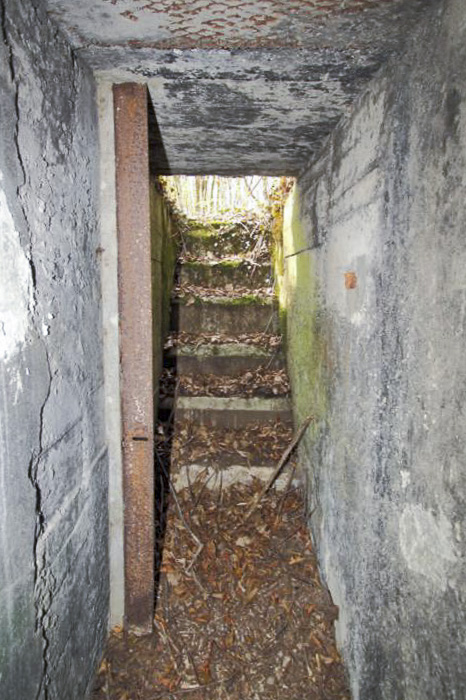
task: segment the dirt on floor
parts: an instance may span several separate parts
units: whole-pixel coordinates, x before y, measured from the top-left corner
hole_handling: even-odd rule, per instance
[[[217,479],[217,489],[211,490],[202,471],[178,493],[166,482],[166,525],[153,636],[139,638],[116,628],[112,634],[95,685],[94,700],[174,700],[178,698],[199,700],[346,700],[350,697],[342,664],[335,645],[333,624],[339,612],[319,579],[315,557],[307,529],[304,502],[299,487],[288,482],[288,487],[280,492],[270,489],[248,519],[247,513],[264,486],[257,478],[249,483],[222,488],[222,478]]]

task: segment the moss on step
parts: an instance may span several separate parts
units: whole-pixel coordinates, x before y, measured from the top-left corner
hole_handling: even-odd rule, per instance
[[[235,297],[229,298],[226,297],[222,298],[222,303],[226,303],[233,306],[264,305],[270,304],[272,300],[270,299],[253,294],[248,294],[239,297]]]
[[[218,238],[218,233],[207,229],[199,228],[197,229],[190,229],[187,234],[189,237],[205,239],[206,238]]]
[[[215,289],[234,289],[257,294],[261,288],[269,286],[271,282],[270,266],[264,264],[253,267],[250,263],[240,260],[228,260],[219,262],[205,261],[196,261],[184,262],[180,265],[178,278],[181,286],[210,288]]]
[[[245,264],[245,260],[222,260],[215,263],[213,265],[217,266],[222,269],[234,269],[240,267],[240,266]]]
[[[220,220],[210,220],[204,224],[201,224],[199,220],[194,219],[190,219],[186,221],[188,231],[203,230],[209,231],[213,229],[216,230],[228,224],[228,222]]]
[[[209,223],[203,225],[199,223],[192,222],[186,231],[184,237],[186,247],[190,252],[198,253],[211,251],[215,253],[220,251],[224,254],[239,254],[252,251],[260,240],[265,244],[269,245],[270,239],[270,231],[265,223],[253,226],[250,221],[243,222],[221,222],[216,225]]]
[[[203,296],[199,295],[181,296],[176,297],[176,301],[182,305],[197,305],[212,304],[232,307],[230,306],[249,306],[253,305],[258,306],[263,306],[272,305],[275,300],[273,297],[265,297],[253,294],[246,294],[239,296]]]
[[[229,270],[230,269],[236,269],[245,263],[245,259],[240,259],[236,260],[226,260],[204,261],[189,261],[183,262],[183,268],[191,269],[196,270],[202,270],[206,268],[216,268]]]

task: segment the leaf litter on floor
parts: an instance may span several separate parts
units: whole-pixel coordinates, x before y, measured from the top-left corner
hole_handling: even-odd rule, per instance
[[[291,441],[293,434],[292,426],[277,420],[253,422],[239,429],[219,427],[209,427],[185,420],[176,422],[172,450],[172,464],[177,465],[197,463],[213,465],[240,464],[247,464],[270,465],[278,462],[283,452],[283,445]],[[162,433],[160,440],[166,439]]]
[[[264,333],[250,333],[230,335],[215,333],[190,333],[179,331],[170,333],[165,343],[164,349],[186,345],[191,346],[199,346],[207,344],[214,345],[231,343],[240,344],[255,345],[264,349],[275,350],[280,348],[282,344],[282,339],[280,335]]]
[[[176,385],[176,368],[164,368],[161,379],[161,397],[173,396],[177,385],[178,395],[193,396],[234,397],[270,397],[287,396],[291,390],[286,369],[269,369],[266,364],[257,368],[249,370],[238,376],[206,374],[183,373],[178,379],[178,383]]]
[[[338,613],[327,590],[320,581],[315,557],[305,522],[304,500],[299,489],[291,488],[281,493],[271,490],[250,519],[245,520],[245,512],[263,484],[257,480],[248,486],[235,485],[227,489],[208,490],[201,474],[186,488],[180,490],[169,504],[153,636],[141,639],[116,630],[112,633],[96,684],[93,700],[171,700],[182,696],[195,700],[278,700],[338,700],[349,700],[344,670],[334,640],[333,625]],[[195,538],[203,544],[201,552]]]

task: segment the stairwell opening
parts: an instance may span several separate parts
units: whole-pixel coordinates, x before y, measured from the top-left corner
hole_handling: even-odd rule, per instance
[[[284,305],[283,213],[286,199],[294,183],[293,178],[180,176],[159,178],[152,194],[153,266],[163,274],[157,284],[153,274],[154,343],[154,387],[159,376],[155,436],[155,607],[153,635],[136,637],[131,628],[113,630],[95,687],[94,699],[119,698],[137,690],[139,698],[169,698],[187,694],[193,698],[255,698],[265,700],[281,697],[349,698],[346,677],[335,643],[333,626],[338,610],[320,579],[308,529],[309,511],[295,447],[309,425],[293,425],[290,385],[286,367],[286,315]]]

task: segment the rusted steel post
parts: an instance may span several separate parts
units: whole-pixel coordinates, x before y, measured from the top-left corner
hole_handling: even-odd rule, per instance
[[[148,131],[147,90],[144,85],[129,83],[114,86],[116,176],[119,295],[120,352],[123,455],[125,590],[125,620],[127,625],[142,632],[152,631],[154,604],[154,482],[153,465],[154,419],[152,375],[152,311]]]

